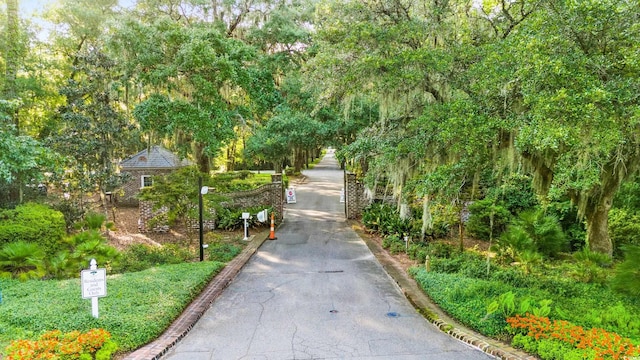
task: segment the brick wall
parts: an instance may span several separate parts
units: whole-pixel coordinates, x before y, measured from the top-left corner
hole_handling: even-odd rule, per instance
[[[220,195],[230,199],[220,204],[225,207],[237,207],[246,208],[258,206],[273,207],[277,220],[282,220],[284,197],[284,188],[281,174],[272,175],[272,183],[264,185],[254,190],[223,194]],[[163,214],[162,209],[153,211],[153,203],[147,201],[140,201],[140,213],[139,228],[141,232],[154,231],[167,231],[168,229],[166,218]],[[212,230],[216,228],[215,220],[204,220],[203,224],[204,230]],[[187,219],[187,225],[195,229],[199,228],[199,219]],[[207,209],[211,214],[213,219],[215,219],[215,209]],[[152,229],[150,224],[155,221],[158,224]],[[156,220],[152,220],[155,216],[160,216]],[[164,214],[167,211],[165,207]]]
[[[166,232],[169,230],[169,226],[167,224],[167,219],[166,214],[168,210],[165,206],[158,209],[154,209],[154,204],[149,201],[140,201],[139,203],[140,215],[138,223],[138,227],[140,232],[146,232],[150,231],[161,232]]]

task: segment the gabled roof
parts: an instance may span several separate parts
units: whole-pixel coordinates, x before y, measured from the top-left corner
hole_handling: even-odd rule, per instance
[[[182,160],[176,155],[162,147],[157,145],[147,149],[143,150],[136,154],[124,160],[120,164],[122,170],[133,169],[168,169],[184,167],[192,164],[189,160],[185,159]]]

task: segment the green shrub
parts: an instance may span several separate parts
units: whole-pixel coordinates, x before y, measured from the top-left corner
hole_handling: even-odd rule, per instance
[[[589,283],[599,283],[604,284],[608,279],[609,270],[608,269],[611,265],[611,259],[605,254],[590,251],[586,246],[583,249],[573,254],[573,257],[576,263],[567,266],[571,269],[568,272],[569,275],[579,281]]]
[[[66,229],[68,233],[72,231],[75,227],[75,224],[80,221],[84,215],[84,211],[79,204],[68,200],[64,200],[59,202],[52,205],[52,208],[62,213],[66,224]]]
[[[363,211],[362,220],[366,228],[382,235],[393,235],[418,237],[420,233],[419,226],[416,222],[412,222],[411,219],[401,219],[399,214],[394,207],[386,204],[377,203],[373,203]]]
[[[113,227],[113,223],[109,223],[105,224],[107,219],[105,215],[100,213],[91,212],[84,215],[84,221],[82,225],[85,229],[98,231],[102,229],[103,225],[110,229],[114,228]]]
[[[244,208],[219,208],[216,213],[217,220],[216,221],[216,227],[219,229],[230,231],[236,230],[244,228],[244,221],[242,218],[242,213],[247,212],[253,215],[248,221],[249,227],[257,227],[262,225],[254,215],[265,209],[265,206],[254,206],[256,207]],[[273,207],[267,207],[269,214],[273,211]]]
[[[541,208],[522,212],[518,217],[516,224],[525,230],[533,240],[536,250],[547,257],[556,257],[562,251],[567,250],[567,241],[557,218],[553,215],[547,215]]]
[[[506,208],[510,213],[514,215],[535,207],[538,203],[536,195],[532,188],[532,180],[530,176],[516,173],[513,173],[506,176],[499,187],[495,188],[490,188],[487,192],[487,198],[498,199],[498,203]]]
[[[609,213],[608,220],[609,234],[614,246],[614,256],[621,259],[623,256],[623,246],[630,245],[640,246],[640,215],[633,213],[624,209],[611,209]]]
[[[226,263],[230,261],[242,252],[243,247],[239,245],[234,244],[225,242],[217,241],[209,244],[208,251],[208,260],[212,261],[216,261]]]
[[[451,258],[455,254],[459,253],[458,248],[450,243],[436,241],[428,243],[428,253],[431,257],[444,258]]]
[[[0,212],[0,246],[9,242],[22,241],[37,244],[48,254],[54,254],[60,247],[60,241],[66,234],[66,225],[63,214],[44,205],[33,203],[28,203],[19,206],[12,210],[5,210]]]
[[[424,263],[429,252],[428,248],[425,244],[421,243],[411,243],[408,248],[407,252],[410,259],[414,260],[420,263]]]
[[[446,238],[450,235],[452,227],[456,227],[460,220],[460,215],[457,207],[450,204],[442,205],[444,204],[436,204],[431,206],[432,228],[425,234],[435,239]]]
[[[388,235],[383,238],[382,244],[383,248],[388,249],[391,254],[397,254],[405,251],[405,244],[404,240],[400,235],[396,234],[391,234],[393,235]]]
[[[564,354],[570,351],[573,347],[567,344],[562,342],[549,339],[542,339],[538,341],[537,353],[542,360],[564,360]]]
[[[602,328],[606,330],[618,333],[618,334],[632,338],[640,338],[640,319],[637,315],[632,313],[627,306],[620,302],[612,306],[608,306],[602,309],[592,309],[583,315],[585,320],[587,320],[592,326]]]
[[[495,251],[498,259],[502,262],[508,264],[517,261],[517,260],[522,252],[535,250],[535,245],[532,238],[529,235],[522,227],[510,225],[507,228],[505,232],[501,234],[492,247],[491,250]]]
[[[566,238],[558,220],[554,215],[546,215],[542,209],[535,209],[523,212],[509,225],[507,229],[498,239],[494,248],[497,251],[498,255],[508,262],[515,261],[523,262],[525,257],[532,260],[535,251],[549,258],[557,257],[561,251],[567,250],[568,246]]]
[[[538,343],[535,338],[528,336],[525,334],[516,334],[512,340],[512,346],[522,349],[528,353],[532,353],[533,354],[537,353]]]
[[[457,274],[442,274],[434,272],[428,272],[422,268],[411,268],[410,273],[421,287],[441,308],[464,324],[486,335],[502,337],[506,336],[506,321],[500,316],[487,316],[486,309],[486,304],[492,299],[507,291],[507,287],[500,283],[467,278]]]
[[[640,297],[640,260],[640,246],[628,246],[623,249],[625,256],[625,261],[618,265],[615,270],[615,275],[612,281],[612,285],[615,290],[637,297]]]
[[[445,258],[431,257],[431,267],[432,271],[444,273],[455,273],[464,275],[470,278],[487,278],[487,271],[486,258],[479,254],[469,251],[462,252],[464,253],[457,252],[449,258]]]
[[[495,204],[493,199],[484,199],[476,201],[469,206],[470,215],[466,227],[468,234],[482,240],[489,240],[491,235],[495,239],[504,231],[512,216],[508,209],[498,204]]]
[[[134,244],[126,249],[122,254],[118,266],[114,268],[114,272],[132,272],[141,271],[152,267],[169,264],[177,264],[187,262],[193,260],[195,256],[192,251],[178,245],[170,244],[156,247],[143,244]]]
[[[555,216],[558,219],[565,234],[570,247],[569,251],[576,251],[583,248],[586,244],[586,229],[585,222],[580,219],[576,206],[573,205],[570,200],[563,201],[551,202],[546,207],[546,214]]]
[[[502,282],[511,286],[518,287],[526,287],[531,286],[535,284],[535,278],[527,274],[518,267],[508,266],[510,267],[494,267],[490,272],[490,280]]]

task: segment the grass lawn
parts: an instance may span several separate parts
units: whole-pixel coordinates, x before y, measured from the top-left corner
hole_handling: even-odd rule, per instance
[[[99,300],[99,319],[94,319],[91,314],[91,301],[81,297],[80,279],[58,280],[35,280],[23,282],[4,279],[0,280],[0,289],[2,293],[2,302],[0,306],[0,355],[12,340],[23,339],[34,339],[44,332],[56,329],[66,332],[74,330],[86,331],[93,328],[103,328],[110,332],[114,341],[118,343],[121,351],[131,351],[151,341],[160,335],[164,330],[200,292],[208,282],[224,267],[224,263],[211,261],[159,266],[138,272],[107,276],[107,296]]]

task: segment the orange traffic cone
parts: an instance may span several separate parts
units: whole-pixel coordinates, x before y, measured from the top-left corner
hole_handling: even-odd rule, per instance
[[[277,238],[275,235],[275,223],[274,214],[272,211],[271,217],[270,234],[268,239],[271,240],[276,240]]]

